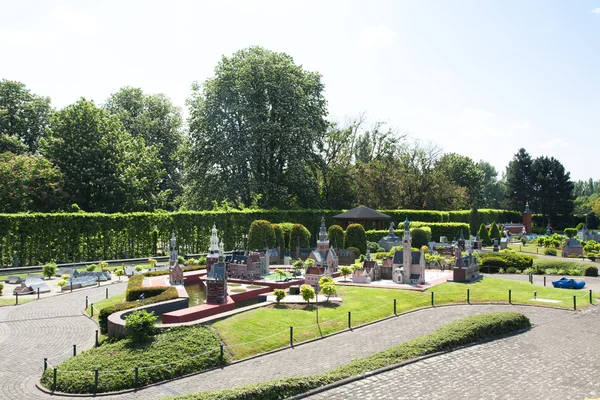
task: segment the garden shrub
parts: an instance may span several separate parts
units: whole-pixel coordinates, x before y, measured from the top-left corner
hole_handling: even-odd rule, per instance
[[[598,277],[598,267],[593,265],[586,265],[581,268],[583,271],[583,275],[586,276],[594,277]]]
[[[291,245],[290,241],[291,231],[294,224],[289,222],[280,222],[282,223],[278,223],[279,227],[282,229],[283,237],[282,247],[287,250],[291,251],[291,250],[295,249],[295,244]]]
[[[423,246],[427,246],[428,242],[427,237],[427,233],[422,229],[418,228],[411,230],[412,242],[412,246],[417,248],[421,248]]]
[[[492,243],[495,238],[498,242],[499,244],[500,240],[500,232],[498,227],[495,221],[493,221],[490,227],[489,233],[490,241],[491,239]]]
[[[57,271],[57,267],[56,263],[48,263],[46,264],[45,264],[42,270],[42,272],[43,276],[49,279],[50,278],[55,275]]]
[[[155,327],[154,325],[157,319],[157,316],[144,310],[137,310],[125,317],[125,327],[128,335],[134,343],[139,343],[147,341],[149,337],[155,333]]]
[[[581,271],[581,275],[594,277],[598,276],[598,266],[585,262],[576,262],[559,259],[544,259],[540,258],[535,260],[534,267],[542,269],[548,274],[568,275],[570,270],[575,269]]]
[[[275,245],[276,245],[280,246],[282,250],[283,252],[286,246],[284,239],[283,229],[277,224],[272,224],[273,231],[275,236]]]
[[[143,293],[145,299],[156,296],[164,292],[168,288],[163,286],[142,286],[144,275],[135,275],[130,278],[128,284],[126,291],[126,301],[134,301],[140,299],[140,297]]]
[[[365,254],[367,245],[366,232],[361,224],[351,224],[347,226],[346,232],[345,243],[347,247],[354,247],[360,250],[360,254]]]
[[[517,270],[521,270],[532,267],[533,263],[533,257],[531,256],[509,251],[504,251],[498,252],[479,253],[479,260],[481,267],[480,269],[485,272],[496,272],[500,268],[504,268],[508,273],[508,268],[512,267]]]
[[[519,272],[520,272],[517,268],[513,267],[509,267],[506,269],[506,273],[511,274],[515,274]]]
[[[469,218],[468,223],[469,221],[470,230],[469,232],[474,235],[476,235],[479,227],[481,223],[479,215],[477,208],[473,206],[469,213]]]
[[[275,297],[277,303],[279,304],[281,300],[282,300],[285,298],[286,294],[285,290],[281,289],[275,289],[273,293]]]
[[[292,397],[316,388],[371,371],[436,352],[445,351],[479,341],[491,339],[504,335],[530,328],[532,323],[522,314],[510,312],[477,315],[461,319],[446,325],[431,333],[395,346],[387,350],[354,360],[346,364],[324,373],[301,377],[285,378],[262,383],[227,389],[184,395],[175,398],[179,400],[252,400],[256,399],[267,400],[278,400]]]
[[[295,250],[299,239],[300,248],[306,248],[310,247],[310,233],[306,227],[300,224],[293,224],[290,234],[290,248]]]
[[[250,228],[248,234],[248,248],[252,250],[257,250],[265,248],[265,240],[270,247],[276,245],[276,239],[274,230],[270,222],[266,220],[256,220],[251,223]]]
[[[97,269],[97,265],[95,264],[90,264],[86,269],[86,271],[91,272],[93,272]]]
[[[486,228],[485,224],[481,224],[481,225],[478,232],[481,240],[484,245],[488,246],[492,244],[488,230]]]
[[[355,257],[358,257],[360,254],[360,249],[359,249],[355,247],[349,247],[345,250],[348,250],[353,252]]]
[[[343,228],[339,225],[331,225],[328,229],[328,237],[330,244],[331,247],[335,247],[336,243],[338,248],[344,248],[344,232]]]
[[[556,256],[557,254],[557,250],[553,248],[545,248],[544,250],[544,254],[547,255],[552,256]]]
[[[4,287],[2,282],[0,282],[0,295],[2,295],[3,290],[3,286]]]
[[[178,255],[177,258],[177,263],[181,266],[185,265],[185,259],[182,255]]]

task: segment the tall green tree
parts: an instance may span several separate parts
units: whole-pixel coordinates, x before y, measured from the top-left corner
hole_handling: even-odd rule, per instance
[[[452,182],[458,186],[465,188],[466,192],[468,196],[470,205],[478,205],[482,198],[484,182],[484,174],[482,170],[478,168],[473,160],[469,157],[453,153],[447,153],[442,156],[438,163],[437,168],[441,169],[443,174]]]
[[[9,151],[17,153],[28,152],[33,153],[37,151],[39,139],[43,136],[48,125],[52,111],[49,98],[36,95],[30,92],[25,85],[19,82],[2,79],[0,83],[0,152]]]
[[[574,208],[573,195],[573,183],[570,179],[570,173],[566,171],[562,163],[553,157],[548,157],[542,156],[535,159],[532,165],[532,171],[534,179],[534,194],[533,209],[543,215],[551,224],[555,223],[557,214],[568,214],[572,213]]]
[[[186,193],[187,204],[193,207],[206,207],[214,200],[225,200],[247,206],[260,194],[259,205],[269,207],[309,206],[318,201],[319,187],[312,169],[317,161],[315,144],[321,140],[327,128],[325,117],[327,113],[320,73],[307,71],[295,64],[291,57],[283,53],[276,53],[260,47],[253,47],[236,52],[232,57],[223,57],[215,69],[215,76],[201,84],[195,83],[192,88],[192,97],[188,100],[191,146],[188,165],[190,185]]]
[[[7,213],[26,212],[30,211],[41,212],[49,212],[56,211],[61,207],[63,199],[62,185],[63,181],[63,176],[59,168],[51,163],[40,155],[19,155],[7,152],[0,154],[0,212]]]
[[[146,94],[139,88],[123,87],[116,93],[112,94],[103,106],[110,113],[118,117],[126,131],[135,138],[143,138],[147,147],[155,147],[158,151],[158,157],[161,162],[165,172],[159,186],[161,202],[157,205],[162,208],[171,210],[175,208],[175,199],[182,194],[181,175],[183,168],[183,154],[184,138],[182,130],[182,123],[181,110],[173,105],[170,99],[163,94],[151,95]]]
[[[503,209],[504,207],[506,187],[504,181],[498,179],[498,173],[494,167],[489,162],[481,160],[476,164],[476,168],[480,170],[483,174],[483,185],[479,207],[484,208]]]
[[[92,102],[82,99],[53,115],[47,137],[40,142],[40,149],[47,158],[58,165],[64,175],[64,189],[71,203],[76,203],[82,210],[111,212],[122,211],[140,211],[153,209],[158,188],[163,172],[157,150],[146,147],[143,138],[135,138],[126,132],[118,118],[99,108]]]
[[[528,152],[524,148],[520,148],[509,163],[506,170],[506,207],[513,210],[523,211],[527,202],[533,199],[533,190],[534,180],[532,167],[533,161]]]

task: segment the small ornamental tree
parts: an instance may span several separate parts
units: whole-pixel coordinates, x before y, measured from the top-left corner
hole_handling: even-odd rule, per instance
[[[274,292],[273,291],[277,304],[279,304],[282,299],[285,298],[286,294],[285,290],[281,289],[275,289]]]
[[[274,272],[274,274],[280,278],[280,280],[283,280],[287,275],[287,274],[284,270],[277,268]]]
[[[62,288],[63,287],[67,285],[67,281],[63,279],[64,280],[62,280],[58,282],[57,281],[57,286]]]
[[[479,233],[478,231],[481,240],[483,244],[488,246],[491,245],[491,241],[488,230],[486,229],[485,224],[482,223],[479,229]]]
[[[302,284],[300,288],[300,293],[304,301],[306,301],[308,305],[309,304],[311,299],[314,299],[315,295],[315,292],[313,287],[309,285],[305,284]]]
[[[119,277],[119,281],[121,280],[121,276],[124,275],[124,271],[121,269],[119,269],[115,271],[115,275]]]
[[[479,214],[477,208],[473,206],[470,211],[469,216],[469,221],[470,231],[474,236],[478,231],[478,229],[480,225],[480,219]]]
[[[347,266],[341,266],[339,269],[340,274],[344,277],[344,281],[346,281],[346,277],[352,274],[352,268]]]
[[[273,227],[269,221],[265,220],[256,220],[251,223],[250,228],[248,234],[248,248],[252,250],[263,249],[265,248],[265,240],[268,246],[276,246],[276,240],[275,233]]]
[[[90,272],[94,272],[96,270],[97,266],[96,264],[93,264],[89,265],[86,269],[86,271]]]
[[[494,239],[498,240],[499,243],[500,239],[500,232],[497,225],[496,225],[495,221],[493,221],[490,227],[489,234],[490,239],[493,241]]]
[[[44,265],[42,272],[43,276],[49,279],[56,274],[57,270],[57,265],[54,263],[48,263]]]
[[[427,239],[427,234],[425,230],[418,228],[414,228],[411,233],[412,239],[412,247],[419,248],[428,244]]]
[[[331,296],[335,296],[337,293],[337,287],[335,284],[331,283],[324,284],[326,285],[321,286],[321,291],[325,296],[326,294],[326,301],[328,301]]]
[[[109,264],[107,262],[103,261],[101,261],[98,265],[99,269],[102,271],[106,270],[108,268]]]
[[[301,271],[304,267],[304,262],[300,259],[296,259],[292,264],[292,268],[294,271],[297,276],[300,270]]]
[[[319,281],[319,285],[321,288],[326,285],[335,283],[334,282],[333,279],[329,276],[322,276]]]
[[[575,228],[567,228],[563,230],[566,236],[572,239],[573,238],[577,235],[577,229]]]
[[[154,325],[157,319],[157,316],[144,310],[138,310],[128,315],[125,319],[125,327],[128,334],[136,344],[146,341],[155,331],[155,327]]]
[[[310,267],[314,266],[315,262],[314,259],[310,258],[307,258],[304,262],[304,266],[306,267]]]
[[[153,258],[148,258],[148,263],[149,263],[151,268],[155,268],[156,264],[157,264],[157,260]]]
[[[328,238],[330,245],[332,248],[337,245],[337,248],[344,248],[344,232],[342,227],[338,225],[331,225],[328,229]]]
[[[300,224],[293,224],[290,234],[290,250],[295,251],[297,244],[299,238],[300,248],[308,248],[310,245],[310,233],[307,228]]]
[[[365,230],[361,224],[350,224],[346,230],[345,246],[349,247],[353,247],[358,248],[361,254],[365,254],[367,246],[367,239]]]

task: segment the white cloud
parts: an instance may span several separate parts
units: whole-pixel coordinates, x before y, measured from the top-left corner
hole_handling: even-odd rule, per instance
[[[526,130],[524,129],[529,129],[531,128],[531,124],[530,121],[522,121],[524,122],[515,123],[511,125],[511,128],[515,129]]]
[[[592,9],[592,13],[599,14],[600,14],[600,7],[598,8],[597,8],[593,10]]]
[[[381,24],[375,27],[367,27],[360,35],[358,41],[359,46],[364,49],[373,49],[388,48],[395,45],[396,34],[389,26]]]
[[[539,144],[539,148],[547,150],[552,149],[565,148],[569,146],[568,142],[561,138],[555,137],[554,137],[540,143]]]
[[[54,32],[43,32],[19,30],[0,30],[0,43],[13,44],[23,44],[34,45],[38,47],[44,47],[55,40],[56,40],[57,36]]]
[[[67,31],[78,33],[95,33],[103,31],[104,27],[95,16],[85,14],[69,7],[63,6],[58,6],[47,16],[53,21]]]

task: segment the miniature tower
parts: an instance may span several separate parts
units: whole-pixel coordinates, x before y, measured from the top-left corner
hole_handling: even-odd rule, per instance
[[[175,236],[173,231],[170,241],[171,249],[170,254],[169,265],[169,269],[171,269],[177,264],[178,254],[176,248],[176,241]]]
[[[458,243],[458,247],[462,250],[460,251],[465,251],[465,241],[462,229],[460,231]]]
[[[210,242],[209,251],[206,258],[206,262],[207,272],[210,272],[212,266],[218,261],[219,257],[219,241],[217,233],[218,233],[216,226],[217,225],[213,225]]]
[[[325,254],[329,248],[329,243],[326,226],[325,225],[325,220],[323,216],[321,220],[321,225],[319,234],[319,238],[317,242],[317,250],[323,254]]]
[[[261,270],[261,274],[266,275],[270,273],[270,268],[269,270],[270,263],[270,259],[268,243],[266,239],[265,240],[265,260],[264,264],[261,264],[262,269]]]
[[[530,211],[528,202],[527,201],[523,215],[523,224],[525,228],[526,234],[531,234],[532,232],[532,215]]]
[[[410,234],[410,221],[406,218],[404,225],[403,248],[403,265],[404,271],[409,271],[412,263],[412,253],[411,249],[412,241]]]

